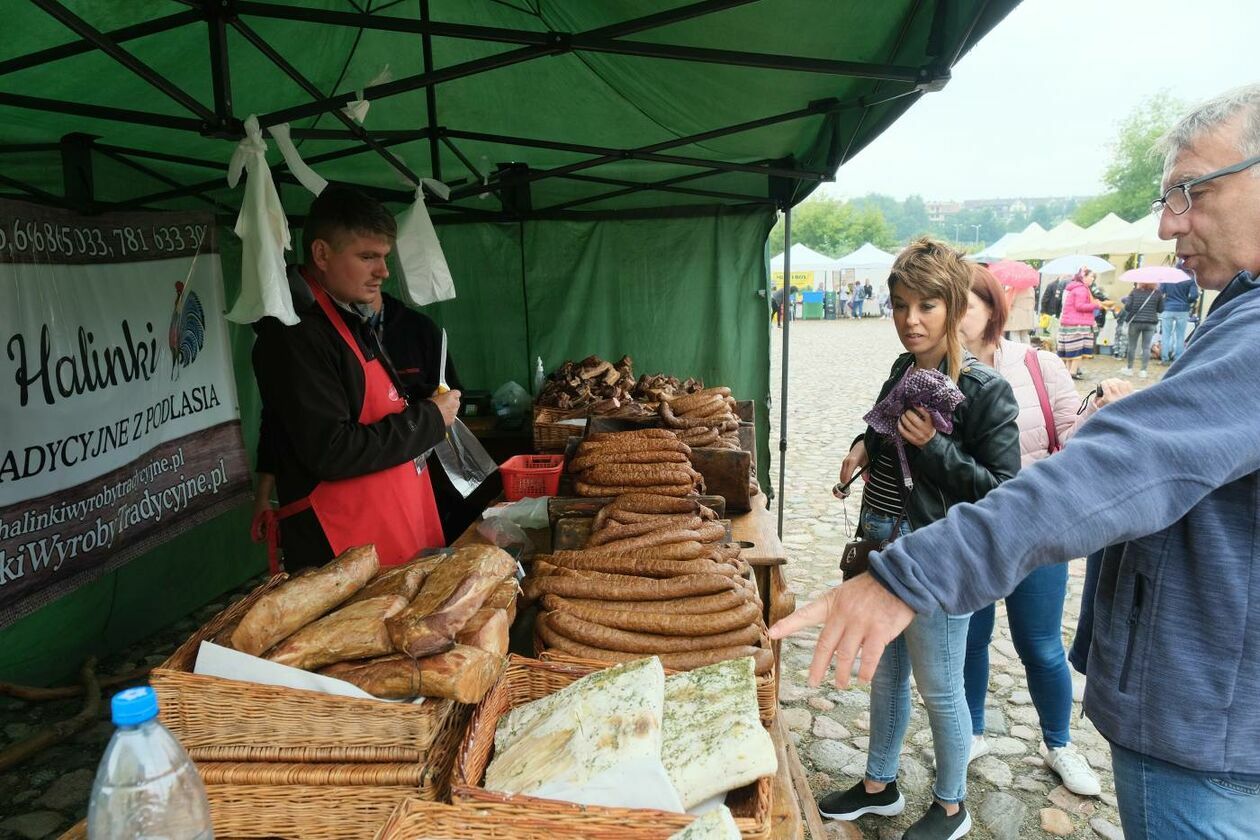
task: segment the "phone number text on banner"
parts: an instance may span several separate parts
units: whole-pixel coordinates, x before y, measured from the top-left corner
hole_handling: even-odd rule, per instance
[[[85,218],[63,211],[0,199],[0,367],[0,426],[6,430],[0,445],[0,627],[243,500],[251,484],[241,434],[213,219],[192,213],[128,213]]]

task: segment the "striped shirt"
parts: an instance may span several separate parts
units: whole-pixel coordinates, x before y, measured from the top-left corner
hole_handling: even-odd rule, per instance
[[[863,493],[863,502],[873,510],[894,517],[901,513],[905,490],[902,480],[900,464],[893,445],[889,440],[887,445],[882,448],[879,456],[868,474]]]

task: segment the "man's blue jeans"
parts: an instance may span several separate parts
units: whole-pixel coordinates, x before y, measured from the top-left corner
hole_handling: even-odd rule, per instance
[[[1025,670],[1029,690],[1038,713],[1043,737],[1048,748],[1064,747],[1070,740],[1069,727],[1072,709],[1072,684],[1062,641],[1061,626],[1068,574],[1067,563],[1040,567],[1028,575],[1005,600],[1012,640]],[[995,607],[990,605],[972,613],[968,637],[965,671],[965,686],[974,734],[983,734],[985,706],[989,674],[989,647],[994,623]]]
[[[949,616],[939,610],[929,615],[920,615],[885,649],[871,684],[870,717],[871,724],[866,777],[879,782],[895,782],[899,766],[899,755],[910,718],[910,677],[912,671],[928,713],[937,771],[933,795],[942,802],[958,803],[966,796],[966,771],[970,748],[970,726],[963,686],[963,671],[969,615]],[[867,510],[861,515],[865,539],[886,539],[892,530],[893,518]],[[910,532],[903,522],[898,535]]]
[[[1126,840],[1164,840],[1168,838],[1199,838],[1203,840],[1248,840],[1260,834],[1260,781],[1242,781],[1184,768],[1125,749],[1113,743],[1111,749],[1118,807]]]
[[[1161,361],[1166,363],[1173,359],[1180,357],[1184,349],[1184,342],[1189,316],[1189,311],[1167,311],[1160,313],[1161,333]]]

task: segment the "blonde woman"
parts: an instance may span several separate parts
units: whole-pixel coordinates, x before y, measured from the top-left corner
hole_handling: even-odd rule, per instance
[[[957,328],[967,309],[971,281],[970,266],[958,251],[926,237],[912,243],[897,257],[888,280],[897,334],[907,352],[897,359],[881,391],[877,409],[918,369],[940,371],[961,393],[962,400],[943,424],[922,407],[912,404],[902,413],[893,434],[881,434],[871,427],[855,441],[842,464],[840,481],[846,483],[859,469],[869,468],[859,521],[860,535],[866,539],[893,539],[941,518],[952,504],[975,501],[1018,471],[1020,460],[1016,401],[1007,382],[964,350]],[[848,789],[826,795],[818,805],[828,819],[853,820],[865,814],[896,815],[906,803],[896,784],[899,756],[909,720],[911,671],[928,712],[936,761],[934,799],[927,812],[903,836],[908,840],[956,840],[968,832],[972,821],[964,803],[972,728],[962,682],[969,615],[937,614],[918,617],[884,652],[871,685],[871,729],[865,778]],[[909,475],[904,475],[896,437],[904,444]]]

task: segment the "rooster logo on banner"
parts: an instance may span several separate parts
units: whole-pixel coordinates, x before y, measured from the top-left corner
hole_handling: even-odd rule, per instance
[[[176,281],[175,285],[176,297],[169,329],[168,342],[172,356],[171,380],[178,379],[179,370],[190,365],[204,345],[205,339],[204,312],[197,293],[191,291],[184,297],[185,283]]]

